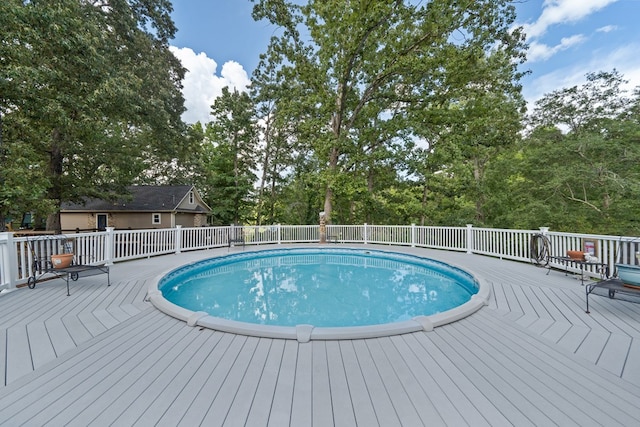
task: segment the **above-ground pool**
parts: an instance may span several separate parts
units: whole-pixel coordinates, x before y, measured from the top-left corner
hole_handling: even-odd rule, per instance
[[[400,253],[363,249],[341,249],[314,247],[243,252],[200,261],[178,268],[162,276],[149,291],[149,298],[155,306],[168,314],[186,321],[193,326],[197,325],[224,331],[264,337],[297,339],[304,342],[314,339],[360,338],[391,335],[429,329],[459,319],[476,310],[486,302],[486,297],[479,296],[480,284],[473,276],[461,269],[438,261]]]

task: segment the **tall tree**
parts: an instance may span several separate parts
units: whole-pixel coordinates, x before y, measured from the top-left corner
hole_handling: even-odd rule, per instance
[[[387,153],[407,147],[405,135],[411,124],[425,120],[433,109],[452,102],[465,90],[476,85],[486,87],[488,81],[516,92],[517,64],[522,58],[523,38],[520,31],[510,29],[516,14],[507,1],[472,1],[436,0],[417,5],[400,0],[386,1],[312,0],[303,6],[284,0],[258,0],[254,9],[254,18],[268,20],[284,29],[281,36],[272,38],[269,48],[270,57],[280,61],[284,86],[296,88],[288,93],[288,104],[297,105],[297,116],[311,132],[307,141],[322,168],[319,178],[324,186],[324,212],[331,217],[336,197],[347,200],[355,193],[349,171],[362,151],[375,146],[375,152],[380,153],[380,144],[385,145]],[[375,138],[362,130],[375,127],[382,128],[389,134],[384,139]],[[479,64],[498,64],[490,58],[500,56],[500,70]],[[367,188],[365,182],[357,187]],[[411,130],[419,132],[419,125]],[[359,139],[374,138],[368,142]],[[361,173],[363,179],[370,174]]]
[[[623,86],[629,82],[615,69],[609,72],[603,71],[586,73],[586,82],[583,84],[557,90],[545,95],[535,103],[534,109],[529,116],[529,124],[530,128],[555,127],[567,132],[574,133],[591,130],[598,131],[600,126],[612,119],[618,118],[626,112],[630,105],[631,101]]]
[[[256,177],[254,172],[257,152],[253,102],[248,94],[235,89],[231,91],[225,86],[220,97],[215,100],[212,109],[213,121],[207,125],[204,138],[210,142],[208,172],[213,176],[206,191],[211,202],[215,222],[225,224],[233,223],[238,224],[249,220],[253,204],[252,196],[254,184]]]
[[[176,30],[170,18],[171,4],[164,0],[91,1],[67,0],[3,1],[3,25],[1,29],[6,55],[1,55],[0,88],[3,97],[1,107],[7,126],[23,126],[30,130],[22,141],[9,141],[9,144],[27,144],[45,166],[46,198],[55,208],[46,225],[50,229],[60,231],[59,207],[62,202],[79,200],[86,195],[103,197],[120,192],[144,170],[144,159],[154,155],[169,158],[175,156],[175,148],[181,143],[183,100],[180,90],[184,72],[178,60],[168,51],[168,42]]]
[[[618,72],[589,73],[584,84],[555,91],[546,95],[538,101],[530,116],[531,129],[517,149],[493,164],[494,170],[490,172],[492,184],[494,218],[490,220],[490,225],[536,227],[544,224],[558,230],[627,235],[636,234],[640,229],[634,213],[640,209],[640,172],[636,166],[640,160],[640,121],[637,114],[638,96],[630,96],[624,88],[625,80]]]
[[[258,160],[259,164],[258,168],[261,172],[257,189],[256,212],[256,221],[258,225],[265,223],[273,223],[278,221],[279,216],[276,210],[277,199],[283,183],[288,179],[287,175],[291,173],[297,157],[302,155],[298,140],[296,129],[298,121],[288,114],[289,110],[287,104],[280,101],[287,96],[284,92],[292,89],[282,86],[278,70],[274,61],[267,61],[264,56],[252,76],[251,95],[255,104],[257,130],[262,146],[262,157]]]

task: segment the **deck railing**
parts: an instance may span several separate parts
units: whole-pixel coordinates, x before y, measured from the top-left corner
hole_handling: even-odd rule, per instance
[[[0,233],[0,290],[14,288],[27,282],[28,278],[36,274],[34,260],[48,260],[52,254],[72,251],[75,256],[75,262],[85,264],[111,264],[122,261],[193,250],[203,250],[227,246],[231,236],[243,235],[246,245],[312,243],[320,241],[320,225],[233,226],[225,227],[177,228],[145,230],[118,230],[110,228],[105,231],[62,235],[31,236],[17,237],[10,233]],[[478,228],[469,225],[465,227],[361,225],[326,225],[327,244],[337,243],[399,245],[465,252],[519,261],[529,262],[532,257],[531,243],[534,236],[545,235],[550,256],[564,256],[568,250],[584,250],[587,245],[594,250],[599,261],[614,271],[615,263],[639,265],[640,249],[640,237],[612,236],[555,232],[542,228],[538,230],[517,230]],[[588,265],[583,272],[587,275],[595,277],[601,274],[601,269],[594,265]],[[550,266],[581,272],[577,266],[565,266],[552,261]]]

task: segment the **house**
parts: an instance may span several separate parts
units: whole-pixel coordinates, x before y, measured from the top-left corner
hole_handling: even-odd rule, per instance
[[[181,185],[177,186],[131,186],[126,188],[131,193],[132,199],[122,199],[114,202],[100,199],[86,199],[84,203],[64,203],[61,207],[61,225],[63,231],[84,230],[103,230],[107,227],[113,227],[117,229],[137,229],[172,228],[178,225],[185,227],[197,227],[207,225],[207,215],[211,213],[211,209],[202,199],[193,185]]]

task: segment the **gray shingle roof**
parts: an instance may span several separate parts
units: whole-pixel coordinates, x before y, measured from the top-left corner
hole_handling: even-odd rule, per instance
[[[127,187],[133,198],[131,199],[122,199],[114,202],[95,198],[87,198],[84,203],[63,203],[61,207],[61,211],[99,211],[104,212],[115,211],[160,212],[164,211],[201,212],[209,212],[204,207],[197,204],[195,210],[183,209],[178,209],[178,206],[194,187],[191,185],[181,185],[177,186],[133,186]]]

